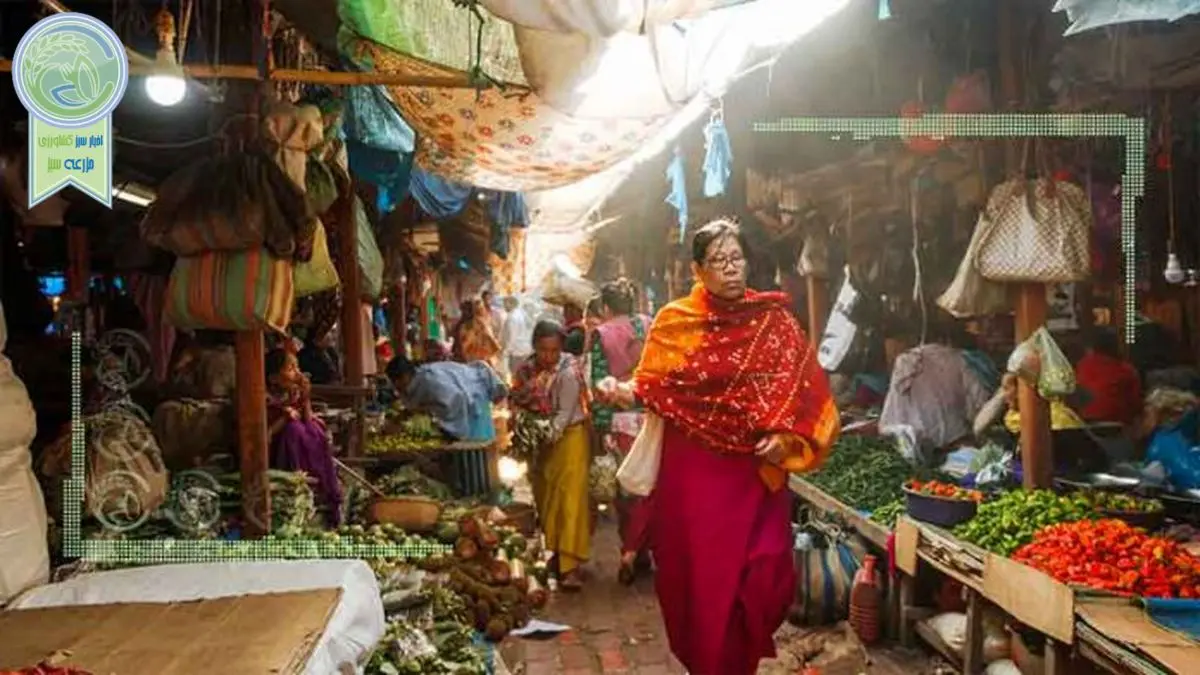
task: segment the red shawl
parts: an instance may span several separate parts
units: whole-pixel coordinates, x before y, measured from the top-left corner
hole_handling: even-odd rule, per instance
[[[840,421],[825,374],[818,362],[816,352],[789,309],[791,300],[785,293],[748,291],[744,298],[735,302],[721,301],[697,285],[689,295],[664,307],[653,322],[635,378],[636,395],[651,410],[716,451],[741,454],[754,453],[756,444],[767,435],[783,434],[791,440],[789,456],[780,467],[764,465],[763,478],[774,490],[782,486],[787,472],[817,469],[840,431]]]

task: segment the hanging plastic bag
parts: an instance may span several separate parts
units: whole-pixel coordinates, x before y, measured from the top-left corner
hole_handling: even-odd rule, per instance
[[[655,487],[661,462],[663,438],[666,424],[658,415],[647,411],[642,428],[617,472],[617,480],[624,491],[629,494],[642,497],[650,495]]]
[[[362,292],[366,299],[373,301],[379,299],[383,291],[384,260],[375,238],[374,231],[362,202],[358,197],[354,197],[354,209],[357,231],[357,255],[358,263],[362,276]]]
[[[294,284],[296,297],[305,297],[319,292],[336,288],[339,284],[339,278],[329,250],[326,232],[324,225],[318,222],[314,239],[312,255],[310,261],[297,264],[294,271]]]
[[[974,233],[954,278],[950,285],[937,300],[936,304],[956,318],[964,318],[999,313],[1007,309],[1007,290],[1004,285],[986,279],[980,272],[976,265],[982,241],[986,238],[992,226],[991,221],[981,214]]]
[[[1074,369],[1070,361],[1062,351],[1048,330],[1043,326],[1018,346],[1010,355],[1007,365],[1008,371],[1016,374],[1029,382],[1036,382],[1039,395],[1044,399],[1062,398],[1074,393],[1076,386]]]
[[[850,352],[859,331],[858,325],[850,318],[860,300],[860,295],[852,284],[848,273],[837,297],[818,349],[818,359],[822,368],[830,373],[838,370]]]

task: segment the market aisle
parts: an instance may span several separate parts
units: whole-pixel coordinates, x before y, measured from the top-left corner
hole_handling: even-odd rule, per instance
[[[630,675],[675,675],[685,672],[669,653],[651,578],[642,579],[633,587],[623,587],[615,581],[619,558],[616,525],[612,519],[603,519],[597,529],[593,562],[588,567],[588,584],[580,594],[557,594],[539,617],[546,620],[571,625],[573,630],[554,639],[537,641],[509,638],[501,647],[502,656],[513,675],[586,675],[604,673]],[[920,675],[937,672],[923,655],[893,648],[868,649],[872,661],[867,671],[874,675]],[[758,675],[794,675],[798,667],[797,653],[801,651],[807,630],[785,624],[776,637],[782,657],[776,662],[763,662]]]
[[[572,631],[546,642],[509,638],[502,648],[505,661],[515,675],[581,675],[595,673],[623,673],[631,675],[664,675],[684,672],[669,653],[651,577],[643,579],[633,587],[622,587],[616,580],[619,561],[616,525],[612,519],[604,518],[599,525],[594,540],[593,560],[588,567],[589,576],[584,591],[576,594],[558,593],[540,614],[542,619],[572,625]]]

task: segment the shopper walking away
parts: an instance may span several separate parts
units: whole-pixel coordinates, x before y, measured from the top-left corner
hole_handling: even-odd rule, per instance
[[[590,344],[591,381],[596,384],[610,377],[621,383],[629,381],[639,360],[651,322],[647,316],[634,316],[635,290],[629,281],[622,279],[605,284],[601,290],[601,322],[595,329]],[[650,568],[649,544],[652,509],[650,499],[630,494],[622,490],[616,501],[622,552],[618,578],[625,586],[634,583],[637,573]],[[618,455],[618,463],[629,452],[642,424],[643,414],[641,409],[615,410],[609,405],[598,403],[592,407],[593,425],[600,436],[606,450]]]

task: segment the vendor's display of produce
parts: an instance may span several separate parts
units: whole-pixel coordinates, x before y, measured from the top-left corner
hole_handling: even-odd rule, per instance
[[[272,533],[286,537],[299,535],[305,530],[316,515],[315,497],[308,476],[302,472],[293,472],[270,470],[267,474],[270,489],[271,507]],[[242,481],[239,473],[231,473],[219,477],[222,511],[228,514],[236,514],[241,512]]]
[[[1063,523],[1044,528],[1037,532],[1032,542],[1017,549],[1014,559],[1041,570],[1064,583],[1089,587],[1119,594],[1159,598],[1200,598],[1200,559],[1185,551],[1176,541],[1151,536],[1119,519]]]
[[[836,443],[823,468],[807,477],[810,482],[834,498],[857,509],[870,512],[903,497],[901,486],[913,473],[913,466],[897,452],[894,440],[888,437],[856,436],[845,436]]]
[[[889,529],[894,528],[896,522],[900,516],[905,514],[906,510],[905,500],[901,499],[897,499],[884,505],[870,513],[870,520],[880,523]]]
[[[954,534],[964,540],[1005,557],[1032,540],[1034,534],[1043,527],[1060,523],[1077,521],[1094,517],[1095,509],[1088,497],[1081,495],[1061,496],[1049,490],[1017,490],[1005,493],[993,500],[980,505],[974,518],[954,529]]]
[[[1100,491],[1084,493],[1088,500],[1098,509],[1105,512],[1113,513],[1150,514],[1162,512],[1164,508],[1162,502],[1156,499],[1143,498],[1133,495]]]
[[[420,567],[433,573],[446,575],[446,587],[462,597],[471,610],[475,628],[492,641],[502,640],[510,630],[527,624],[532,610],[544,605],[548,597],[536,575],[529,575],[528,543],[523,536],[510,529],[494,527],[478,516],[468,516],[458,524],[459,537],[454,546],[454,554],[427,558],[419,562]]]
[[[366,441],[365,450],[369,454],[414,453],[442,449],[447,443],[443,435],[429,415],[417,414],[408,417],[400,423],[393,433],[382,433],[373,435]]]
[[[983,501],[983,495],[980,491],[962,488],[960,486],[935,480],[923,481],[913,479],[905,483],[905,488],[920,495],[958,501],[972,501],[978,503]]]

